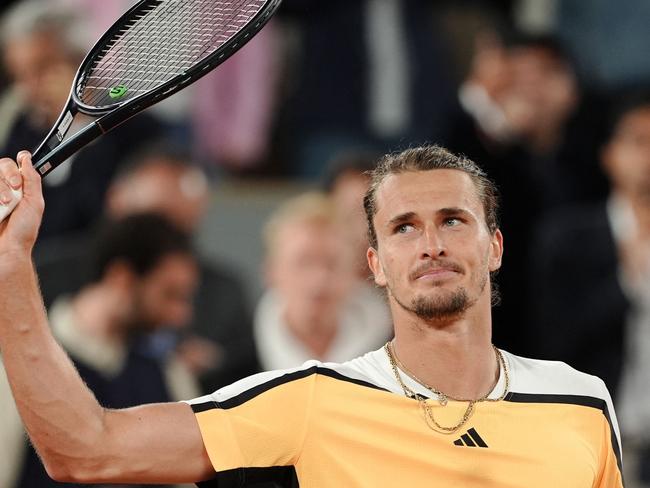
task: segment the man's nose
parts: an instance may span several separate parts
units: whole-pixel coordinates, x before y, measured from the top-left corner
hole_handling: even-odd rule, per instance
[[[447,252],[446,246],[444,238],[439,231],[434,225],[430,225],[425,228],[423,235],[421,258],[433,258],[445,256]]]

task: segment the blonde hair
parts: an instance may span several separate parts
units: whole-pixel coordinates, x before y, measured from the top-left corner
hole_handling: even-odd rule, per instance
[[[499,193],[495,184],[488,178],[486,173],[473,161],[462,155],[457,155],[440,146],[434,145],[426,145],[418,147],[414,147],[398,152],[385,155],[378,163],[377,167],[368,173],[371,179],[370,185],[364,198],[364,206],[367,222],[369,244],[376,249],[378,245],[376,232],[373,219],[377,211],[377,193],[380,186],[389,176],[410,171],[427,171],[439,169],[449,169],[461,171],[469,175],[473,181],[478,195],[483,205],[487,228],[493,235],[498,228]]]
[[[305,193],[289,199],[280,205],[272,214],[266,223],[263,229],[263,238],[267,254],[271,254],[277,245],[278,237],[282,228],[289,224],[298,223],[309,223],[335,226],[338,222],[337,214],[332,201],[325,193],[313,191]]]

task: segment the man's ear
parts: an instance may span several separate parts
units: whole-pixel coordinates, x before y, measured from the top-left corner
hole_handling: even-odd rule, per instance
[[[378,253],[376,249],[372,247],[367,249],[367,259],[369,267],[372,272],[374,276],[374,280],[377,285],[381,287],[385,287],[387,283],[386,282],[384,271],[379,258]]]
[[[504,247],[503,246],[503,236],[499,229],[497,229],[492,237],[490,246],[489,265],[489,271],[492,272],[497,271],[501,266]]]

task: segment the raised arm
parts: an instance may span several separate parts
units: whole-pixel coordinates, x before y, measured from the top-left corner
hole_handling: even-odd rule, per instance
[[[43,202],[39,174],[32,168],[30,153],[22,152],[18,157],[22,170],[10,159],[0,159],[0,200],[13,189],[23,188],[23,198],[11,215],[0,226],[0,351],[18,409],[30,437],[51,476],[57,480],[78,482],[165,483],[193,482],[209,478],[214,473],[203,444],[198,426],[190,407],[184,404],[157,404],[122,410],[108,410],[101,407],[90,390],[85,386],[72,363],[50,333],[31,258],[31,253],[43,212]]]

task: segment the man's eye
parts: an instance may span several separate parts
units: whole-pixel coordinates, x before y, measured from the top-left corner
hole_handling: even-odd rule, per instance
[[[401,234],[407,233],[413,230],[414,228],[412,224],[400,224],[395,228],[396,233],[403,233]]]
[[[451,218],[447,218],[444,220],[444,224],[449,227],[451,227],[459,225],[461,222],[461,220],[457,218],[453,217],[449,217]]]

